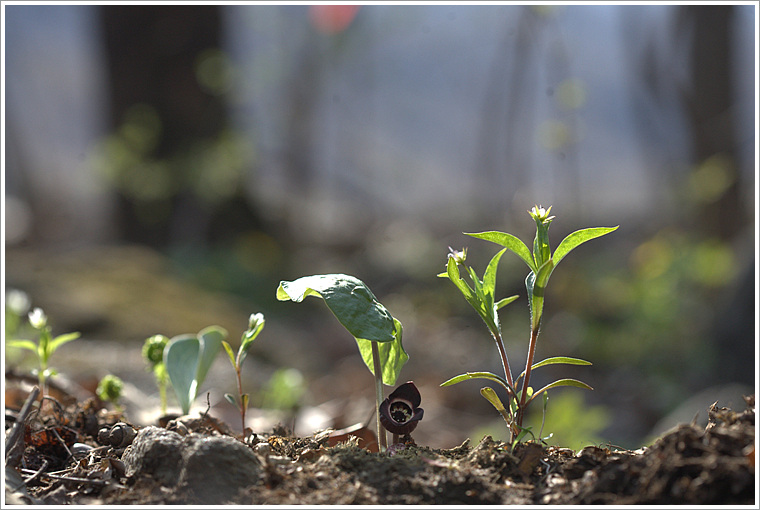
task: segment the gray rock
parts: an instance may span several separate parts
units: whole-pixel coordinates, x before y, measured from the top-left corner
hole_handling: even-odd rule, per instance
[[[249,447],[229,436],[204,436],[192,434],[186,437],[183,452],[183,464],[180,475],[179,483],[180,489],[190,491],[202,504],[221,504],[236,494],[239,489],[256,483],[261,473],[261,464]]]
[[[138,476],[149,475],[164,486],[172,487],[203,504],[221,504],[233,497],[239,489],[256,483],[261,473],[261,464],[250,448],[230,436],[208,436],[193,434],[183,437],[174,432],[152,426],[148,426],[141,430],[123,456],[127,476]]]
[[[149,426],[142,429],[133,440],[132,445],[125,450],[122,459],[126,466],[126,475],[130,477],[136,475],[150,475],[162,485],[173,486],[178,483],[182,458],[182,435],[154,426]]]

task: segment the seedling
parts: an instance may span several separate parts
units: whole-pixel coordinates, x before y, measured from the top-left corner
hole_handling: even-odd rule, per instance
[[[49,367],[49,361],[55,351],[63,345],[80,337],[80,332],[68,333],[52,338],[51,328],[48,326],[47,317],[41,308],[34,308],[28,315],[28,319],[31,326],[39,332],[39,339],[37,344],[30,340],[22,339],[10,340],[7,345],[11,347],[16,347],[32,351],[37,358],[39,368],[35,370],[37,374],[42,396],[43,398],[47,392],[47,379],[58,372],[53,368]]]
[[[248,330],[243,333],[241,340],[241,344],[236,355],[228,342],[223,339],[222,344],[236,373],[239,400],[229,393],[224,395],[227,400],[238,408],[241,414],[241,421],[243,434],[245,434],[245,416],[249,401],[249,395],[242,391],[241,367],[253,342],[262,330],[265,324],[264,316],[260,313],[250,314]]]
[[[142,349],[142,356],[149,365],[149,369],[153,371],[159,391],[161,406],[161,413],[165,415],[167,410],[167,396],[166,389],[169,382],[167,372],[163,360],[163,352],[170,339],[163,335],[158,334],[147,338],[144,343]]]
[[[490,372],[470,372],[456,376],[440,385],[447,386],[471,379],[486,379],[498,383],[506,390],[509,404],[504,406],[495,392],[490,388],[485,388],[480,392],[502,415],[507,423],[513,443],[530,432],[522,426],[524,415],[529,404],[539,395],[554,387],[571,386],[592,389],[589,385],[574,379],[559,379],[534,392],[529,385],[532,370],[549,364],[591,365],[588,361],[567,357],[551,357],[534,364],[535,349],[543,315],[545,289],[552,273],[561,260],[574,248],[587,241],[614,231],[619,226],[589,228],[576,231],[568,235],[552,254],[548,238],[548,229],[555,216],[549,216],[551,209],[535,206],[528,213],[537,225],[532,253],[523,242],[511,234],[494,231],[466,234],[473,237],[493,242],[505,247],[491,259],[481,281],[471,266],[466,268],[472,286],[460,277],[460,268],[465,266],[466,250],[460,252],[452,250],[448,258],[447,271],[438,275],[450,279],[485,322],[497,346],[505,374],[503,378]],[[525,282],[528,296],[531,329],[525,370],[513,379],[498,320],[498,310],[519,297],[515,295],[495,302],[495,287],[498,262],[506,250],[514,252],[527,264],[530,270]]]
[[[303,277],[290,282],[282,280],[277,290],[277,298],[284,301],[289,300],[300,302],[307,296],[321,297],[333,314],[355,339],[364,362],[375,378],[376,409],[379,450],[384,451],[387,446],[385,432],[380,421],[380,406],[383,400],[383,384],[391,386],[395,384],[401,369],[409,358],[402,345],[402,326],[376,298],[367,286],[360,280],[352,276],[341,274],[328,274]]]
[[[223,341],[227,336],[227,331],[218,326],[211,326],[202,330],[196,335],[186,334],[173,337],[167,344],[163,352],[163,361],[169,379],[175,391],[177,399],[184,414],[188,413],[200,387],[205,379],[209,369],[220,349]]]
[[[118,410],[122,410],[119,401],[122,395],[124,387],[123,381],[118,377],[111,374],[108,374],[99,381],[96,391],[97,396],[103,401],[112,403]]]

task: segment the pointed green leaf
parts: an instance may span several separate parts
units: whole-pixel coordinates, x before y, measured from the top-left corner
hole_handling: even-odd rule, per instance
[[[533,394],[528,403],[538,396],[540,394],[551,388],[563,386],[569,386],[578,387],[586,389],[593,390],[593,388],[585,383],[574,379],[560,379],[549,384],[545,386]]]
[[[507,248],[517,254],[528,266],[531,270],[535,270],[535,265],[532,254],[527,246],[519,239],[511,234],[495,231],[487,231],[489,232],[473,233],[464,233],[467,235],[477,238],[493,242]]]
[[[454,385],[467,380],[478,379],[484,379],[496,382],[506,389],[508,393],[514,396],[516,393],[506,380],[499,376],[490,372],[467,372],[467,373],[456,376],[440,384],[441,387]]]
[[[493,307],[495,299],[495,295],[496,277],[498,265],[500,259],[507,249],[505,248],[495,254],[489,263],[484,274],[483,281],[483,289],[485,294],[488,298],[487,305]]]
[[[50,342],[49,351],[51,354],[59,347],[64,344],[79,338],[82,335],[78,332],[59,335]]]
[[[180,335],[172,338],[164,350],[164,363],[168,375],[183,413],[187,414],[196,395],[196,377],[198,361],[200,350],[200,341],[196,335]]]
[[[30,350],[36,353],[37,351],[37,344],[30,340],[16,339],[18,340],[11,340],[7,342],[7,347],[13,347],[20,348]]]
[[[225,395],[224,393],[224,398],[230,403],[233,405],[237,406],[237,403],[233,395],[228,393],[226,393]]]
[[[246,393],[241,396],[242,403],[241,404],[243,409],[247,409],[248,408],[249,400],[249,394]]]
[[[394,319],[397,328],[394,342],[378,342],[378,348],[380,359],[380,364],[382,371],[382,380],[384,384],[391,386],[395,385],[401,370],[409,357],[402,345],[402,325],[398,320]],[[365,364],[374,376],[374,363],[372,357],[372,348],[371,341],[357,338],[356,340],[360,353]]]
[[[592,365],[592,363],[578,358],[564,357],[551,357],[536,363],[531,366],[531,371],[546,365],[557,364],[584,365]],[[525,370],[519,375],[515,381],[515,385],[525,374]]]
[[[282,300],[290,300],[298,302],[311,295],[320,297],[324,299],[328,307],[345,328],[356,338],[380,342],[391,342],[395,340],[394,331],[394,319],[384,306],[379,303],[368,287],[360,280],[352,276],[341,274],[328,274],[302,277],[291,282],[281,281],[277,291],[277,299]]]
[[[519,295],[514,295],[503,299],[499,301],[495,304],[495,308],[498,310],[510,303],[519,298]]]
[[[574,248],[587,241],[607,234],[617,229],[619,226],[613,227],[598,227],[579,230],[572,233],[565,237],[555,251],[553,257],[555,266]]]
[[[222,344],[230,360],[233,367],[233,368],[237,370],[237,367],[235,354],[231,346],[227,341],[223,341]]]

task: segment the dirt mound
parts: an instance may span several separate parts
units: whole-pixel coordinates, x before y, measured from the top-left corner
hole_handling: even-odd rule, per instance
[[[712,405],[706,429],[685,423],[666,434],[649,447],[634,451],[592,446],[579,451],[527,442],[513,447],[487,436],[473,447],[468,440],[452,449],[434,449],[412,443],[393,445],[386,453],[375,453],[361,447],[358,437],[334,446],[329,430],[310,437],[293,437],[280,427],[265,435],[235,436],[226,425],[206,415],[165,420],[161,427],[151,426],[136,430],[118,413],[100,408],[95,400],[65,404],[46,398],[42,414],[29,404],[25,410],[6,408],[7,438],[5,503],[10,504],[312,504],[450,504],[755,504],[754,396],[746,397],[747,409],[740,412]]]

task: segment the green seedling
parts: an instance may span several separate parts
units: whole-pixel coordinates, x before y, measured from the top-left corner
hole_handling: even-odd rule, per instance
[[[379,450],[383,451],[388,447],[385,432],[381,424],[379,408],[383,400],[383,384],[391,386],[395,384],[399,374],[408,357],[402,345],[402,326],[376,298],[367,286],[360,280],[352,276],[341,274],[327,274],[302,277],[291,282],[281,281],[277,291],[277,298],[282,301],[289,300],[300,303],[305,297],[312,296],[322,298],[333,314],[355,339],[364,363],[375,377],[376,409]]]
[[[38,343],[24,339],[18,339],[10,340],[7,345],[10,347],[15,347],[28,350],[33,352],[37,358],[39,368],[35,369],[41,390],[42,398],[47,392],[47,379],[58,372],[49,366],[50,359],[55,351],[63,345],[80,337],[80,333],[78,332],[64,334],[53,338],[50,327],[47,321],[47,317],[41,308],[34,308],[28,315],[29,324],[39,333],[39,338]]]
[[[153,371],[159,391],[161,406],[161,412],[164,416],[167,411],[167,394],[166,389],[169,383],[167,371],[163,359],[164,350],[170,339],[163,335],[158,334],[150,337],[145,340],[142,349],[142,355],[148,364],[148,369]]]
[[[227,353],[231,363],[236,373],[239,400],[229,393],[224,395],[227,400],[238,408],[241,414],[241,421],[243,434],[245,434],[245,416],[249,401],[249,394],[243,393],[241,371],[243,363],[253,342],[262,330],[265,324],[264,316],[260,313],[250,314],[248,330],[243,333],[241,340],[241,344],[236,355],[229,343],[225,340],[222,341],[222,345]]]
[[[122,407],[120,406],[119,401],[123,393],[124,385],[123,381],[118,377],[111,374],[108,374],[100,380],[96,390],[96,394],[103,402],[110,402],[115,406],[117,410],[121,411]]]
[[[553,387],[570,386],[592,389],[589,385],[574,379],[559,379],[534,392],[529,385],[532,370],[552,364],[591,365],[588,361],[567,357],[551,357],[534,364],[535,351],[543,315],[545,290],[550,277],[558,263],[573,249],[585,242],[616,230],[618,227],[598,227],[579,230],[568,235],[552,254],[548,237],[548,229],[555,216],[549,216],[551,209],[535,206],[528,213],[537,225],[532,251],[519,239],[511,234],[494,231],[466,234],[473,237],[493,242],[504,247],[491,260],[481,280],[472,268],[465,266],[466,250],[458,251],[451,250],[447,264],[447,271],[437,276],[449,278],[484,321],[496,343],[504,371],[504,378],[489,372],[470,372],[456,376],[440,385],[447,386],[471,379],[485,379],[500,384],[506,391],[509,405],[505,406],[490,387],[481,393],[500,412],[507,422],[512,442],[521,440],[530,430],[521,427],[527,406],[537,397]],[[530,314],[530,338],[525,370],[514,380],[505,348],[498,318],[498,310],[519,297],[513,296],[495,301],[496,271],[500,259],[506,250],[514,252],[527,264],[530,270],[525,282],[527,291]],[[462,267],[466,267],[466,273],[471,283],[466,282],[459,273]]]
[[[202,330],[196,335],[186,334],[173,337],[167,344],[163,352],[163,363],[181,408],[184,414],[188,413],[200,387],[205,379],[208,371],[220,349],[224,340],[227,336],[227,331],[218,326],[211,326]]]

